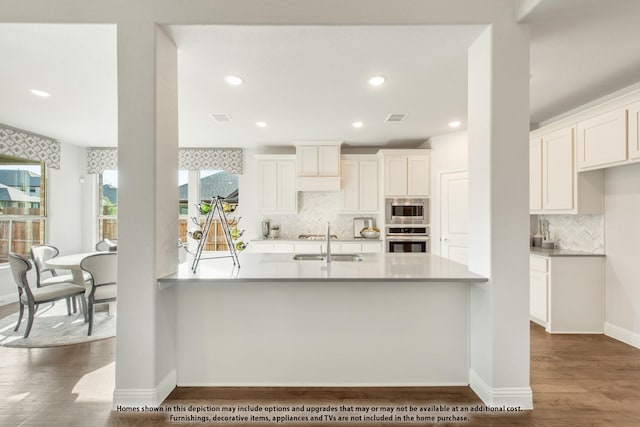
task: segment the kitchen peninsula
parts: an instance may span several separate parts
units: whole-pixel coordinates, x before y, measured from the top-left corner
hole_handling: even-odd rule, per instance
[[[176,384],[180,386],[423,386],[469,385],[469,286],[486,286],[487,279],[469,272],[465,266],[431,254],[362,254],[362,261],[294,261],[291,254],[265,254],[241,253],[241,268],[234,268],[230,259],[202,260],[196,273],[191,272],[189,261],[180,265],[178,272],[158,279],[160,288],[175,286],[176,296]]]

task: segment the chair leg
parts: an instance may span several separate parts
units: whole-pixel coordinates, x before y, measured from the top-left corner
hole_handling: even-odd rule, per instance
[[[94,314],[94,305],[92,301],[89,301],[88,308],[87,307],[88,321],[89,325],[88,326],[88,336],[92,335],[93,322]]]
[[[29,303],[28,308],[28,321],[27,328],[25,332],[24,338],[26,338],[29,336],[33,323],[35,311],[35,307],[34,307],[33,303]]]
[[[66,298],[66,302],[68,315],[71,315],[71,297],[67,297],[69,298]]]
[[[23,302],[20,302],[19,317],[15,328],[14,331],[17,331],[19,328],[21,321],[23,317],[24,311],[24,304],[21,303]]]
[[[84,323],[87,323],[88,319],[87,315],[88,311],[87,306],[87,302],[84,295],[82,293],[81,295],[77,295],[80,300],[80,307],[83,315]]]

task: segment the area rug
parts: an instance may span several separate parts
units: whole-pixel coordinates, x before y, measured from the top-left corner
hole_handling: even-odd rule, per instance
[[[95,311],[93,332],[91,336],[87,336],[88,324],[84,322],[82,314],[78,313],[67,315],[66,301],[56,301],[53,305],[49,302],[40,306],[36,313],[31,331],[28,338],[23,338],[27,325],[27,306],[18,331],[14,332],[18,316],[17,312],[0,320],[0,345],[6,347],[25,347],[23,348],[61,346],[98,340],[115,336],[116,326],[116,315],[106,313],[106,306],[97,306]],[[104,307],[104,311],[97,309]]]

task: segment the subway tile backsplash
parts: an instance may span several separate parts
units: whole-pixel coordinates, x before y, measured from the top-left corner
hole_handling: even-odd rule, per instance
[[[326,221],[331,223],[331,234],[336,235],[341,239],[349,239],[353,237],[353,217],[371,216],[373,215],[363,215],[341,214],[339,212],[342,205],[342,192],[298,192],[298,214],[292,215],[265,215],[260,220],[270,220],[271,224],[280,226],[280,239],[295,239],[300,234],[326,234]]]
[[[556,248],[574,250],[593,253],[604,253],[604,215],[541,215],[537,217],[549,221],[549,229],[550,239],[556,242]],[[537,223],[532,233],[537,232]]]

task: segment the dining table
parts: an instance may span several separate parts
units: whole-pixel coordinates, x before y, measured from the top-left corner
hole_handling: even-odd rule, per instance
[[[56,269],[66,269],[70,270],[73,278],[73,283],[83,286],[85,285],[85,277],[82,269],[80,265],[83,259],[91,255],[102,253],[97,251],[81,253],[59,256],[52,258],[46,261],[46,264],[50,267]]]
[[[67,269],[71,271],[73,283],[83,286],[86,286],[85,276],[81,267],[81,263],[83,259],[89,256],[106,252],[94,251],[92,252],[81,253],[59,256],[49,259],[46,263],[48,266],[56,269]],[[114,312],[113,303],[108,304],[107,312],[110,314]],[[75,310],[75,300],[74,302],[74,312]]]

